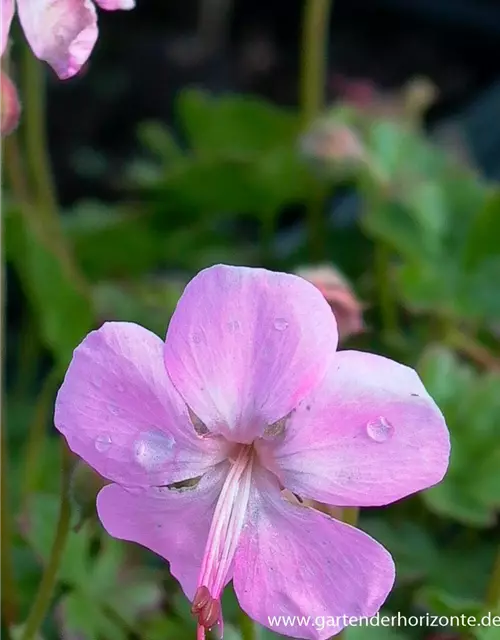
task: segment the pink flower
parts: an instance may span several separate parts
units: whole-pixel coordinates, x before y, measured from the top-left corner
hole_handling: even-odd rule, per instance
[[[17,8],[20,21],[27,39],[35,55],[50,64],[61,79],[66,79],[76,74],[88,58],[98,37],[97,16],[95,6],[91,0],[17,0]],[[1,0],[0,56],[4,53],[15,8],[15,0]],[[134,8],[135,0],[95,0],[100,7],[107,10]]]
[[[412,369],[376,355],[353,351],[335,352],[338,331],[331,309],[316,287],[296,276],[250,268],[217,266],[201,271],[186,287],[171,321],[165,342],[140,326],[129,323],[109,323],[88,335],[75,352],[56,402],[55,422],[72,449],[112,483],[102,489],[97,499],[98,515],[110,535],[142,544],[168,560],[172,574],[179,580],[198,620],[198,639],[205,638],[205,629],[221,621],[220,594],[231,579],[242,610],[264,626],[272,626],[268,616],[370,616],[377,612],[394,584],[394,565],[389,553],[365,533],[314,510],[282,498],[285,488],[296,495],[339,506],[382,506],[441,481],[447,468],[450,441],[443,417]],[[342,629],[342,621],[334,627],[320,628],[278,625],[272,630],[299,638],[326,638]]]

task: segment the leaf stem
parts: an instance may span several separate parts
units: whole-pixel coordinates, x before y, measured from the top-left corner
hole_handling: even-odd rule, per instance
[[[359,507],[346,507],[342,509],[342,521],[352,526],[356,526],[359,518]]]
[[[487,348],[473,338],[452,327],[446,330],[445,338],[449,345],[461,352],[468,357],[474,362],[481,367],[493,371],[500,371],[500,359],[496,358]]]
[[[62,473],[60,495],[60,509],[56,532],[50,555],[37,593],[22,633],[21,640],[33,640],[43,622],[51,601],[57,579],[57,575],[70,527],[70,506],[69,489],[71,466],[71,460],[65,442],[61,439]]]
[[[303,131],[307,129],[321,113],[324,107],[327,67],[328,41],[330,18],[332,7],[332,0],[305,0],[305,5],[302,26],[302,43],[301,48],[302,54],[300,76],[300,99]],[[311,255],[313,259],[319,260],[323,257],[326,228],[323,212],[327,193],[325,185],[318,181],[307,205],[307,215]]]

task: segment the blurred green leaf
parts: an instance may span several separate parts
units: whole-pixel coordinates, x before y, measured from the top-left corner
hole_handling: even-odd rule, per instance
[[[82,290],[82,285],[70,271],[60,257],[25,225],[20,215],[7,215],[5,221],[6,246],[8,258],[14,265],[22,282],[34,314],[40,326],[41,336],[46,346],[50,348],[60,364],[67,365],[74,349],[92,327],[93,313],[89,299]]]
[[[64,616],[64,624],[72,630],[76,630],[88,640],[100,637],[123,640],[127,637],[138,616],[145,610],[158,606],[162,596],[158,582],[159,574],[154,570],[138,567],[127,561],[125,544],[108,536],[98,536],[100,540],[99,551],[94,551],[96,539],[89,522],[77,532],[73,531],[69,533],[59,570],[59,579],[70,591],[61,604],[61,612]],[[58,500],[53,496],[37,494],[33,498],[23,530],[28,542],[44,562],[48,557],[54,536],[58,512]]]
[[[451,352],[442,348],[431,347],[423,355],[419,368],[423,381],[431,396],[435,398],[445,416],[450,432],[452,442],[450,465],[444,481],[421,494],[429,508],[445,516],[450,517],[472,526],[487,526],[495,523],[495,514],[500,505],[500,441],[498,437],[498,416],[500,412],[500,375],[492,373],[480,375],[464,364]]]
[[[178,102],[178,110],[181,123],[187,134],[190,144],[196,152],[201,152],[210,156],[238,157],[242,154],[256,154],[271,151],[278,146],[294,144],[299,131],[300,122],[297,114],[275,106],[268,102],[248,96],[231,95],[216,97],[197,90],[185,90],[181,95]]]

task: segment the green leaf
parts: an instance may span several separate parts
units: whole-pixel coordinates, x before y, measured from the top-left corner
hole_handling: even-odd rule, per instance
[[[478,374],[468,366],[460,362],[454,354],[444,348],[430,347],[423,355],[419,367],[424,384],[443,412],[450,430],[451,440],[451,455],[449,468],[445,477],[441,483],[424,492],[422,496],[428,507],[435,512],[472,526],[485,527],[494,524],[497,510],[500,505],[500,442],[498,438],[498,416],[500,412],[500,375],[493,373]]]
[[[90,299],[83,291],[82,284],[55,250],[25,225],[19,214],[7,216],[5,227],[7,252],[10,261],[14,264],[28,296],[34,314],[40,326],[40,334],[45,345],[50,348],[58,362],[63,366],[67,365],[74,349],[92,327],[93,315]]]
[[[186,90],[180,95],[178,106],[180,119],[193,149],[209,156],[222,156],[237,157],[243,155],[264,153],[272,150],[278,146],[293,144],[299,132],[299,119],[296,113],[290,112],[259,99],[246,96],[231,95],[216,97],[197,90]]]

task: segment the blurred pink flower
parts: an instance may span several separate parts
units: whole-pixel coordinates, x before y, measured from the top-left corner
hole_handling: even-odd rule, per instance
[[[17,89],[13,82],[5,71],[0,70],[0,134],[2,137],[8,135],[15,130],[18,124],[21,110]]]
[[[98,37],[97,15],[94,3],[90,0],[17,0],[17,9],[22,28],[35,55],[50,64],[61,79],[67,79],[76,74],[88,58]],[[15,0],[1,0],[0,56],[4,53],[15,8]],[[135,0],[95,0],[100,7],[107,10],[134,8]]]
[[[337,322],[339,337],[341,342],[351,336],[364,332],[365,328],[363,320],[363,307],[355,295],[351,286],[344,276],[332,265],[322,265],[301,267],[295,272],[316,286],[321,292],[331,307]]]
[[[335,318],[320,291],[301,277],[264,270],[220,265],[202,271],[186,287],[170,323],[165,341],[132,322],[107,323],[86,337],[76,351],[56,400],[55,423],[73,450],[112,483],[102,489],[96,502],[100,519],[111,536],[140,543],[167,559],[189,600],[198,622],[198,640],[205,638],[205,630],[217,623],[222,627],[220,594],[231,579],[242,610],[263,625],[270,627],[269,615],[373,616],[385,600],[394,582],[394,564],[388,551],[362,531],[283,497],[284,488],[296,495],[339,506],[381,506],[439,482],[447,469],[450,439],[442,415],[413,370],[383,357],[354,351],[335,352],[337,333]],[[324,639],[341,630],[342,624],[321,629],[287,626],[276,624],[272,630],[299,638]]]

